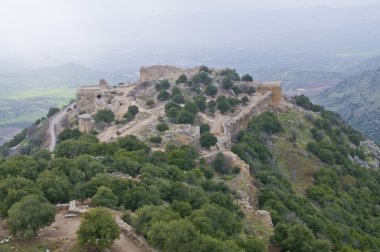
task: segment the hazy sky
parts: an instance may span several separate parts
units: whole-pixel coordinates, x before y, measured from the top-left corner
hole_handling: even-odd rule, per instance
[[[97,38],[92,31],[98,29],[92,24],[112,20],[127,20],[131,18],[137,18],[161,15],[182,13],[246,11],[266,9],[300,8],[317,6],[346,7],[358,5],[364,5],[379,2],[380,0],[132,0],[15,0],[1,0],[0,11],[0,57],[12,57],[12,55],[22,55],[38,50],[47,51],[65,47],[84,47],[91,41],[96,42]],[[127,29],[138,25],[138,21],[120,23],[121,29]]]

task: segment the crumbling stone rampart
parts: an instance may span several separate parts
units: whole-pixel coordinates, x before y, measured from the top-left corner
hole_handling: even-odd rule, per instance
[[[79,130],[84,133],[88,133],[92,131],[93,130],[95,126],[95,122],[93,118],[90,114],[81,114],[83,115],[79,115],[78,118]]]
[[[224,151],[231,149],[231,137],[236,134],[241,130],[247,128],[248,125],[253,116],[257,116],[271,109],[272,93],[267,91],[263,96],[258,102],[250,104],[244,110],[234,117],[227,119],[223,124],[223,129],[224,135],[218,138],[217,147],[218,145],[219,150]]]

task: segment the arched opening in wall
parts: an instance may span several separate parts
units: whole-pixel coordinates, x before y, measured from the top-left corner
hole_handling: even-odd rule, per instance
[[[102,96],[99,94],[98,96],[97,94],[97,99],[101,99]]]

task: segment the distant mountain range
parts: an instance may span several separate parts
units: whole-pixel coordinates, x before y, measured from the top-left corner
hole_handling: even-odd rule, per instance
[[[338,84],[326,90],[315,96],[311,97],[314,102],[321,104],[328,108],[337,112],[350,124],[378,143],[380,143],[380,68],[375,69],[362,72],[349,77]],[[360,69],[373,68],[376,64],[380,64],[380,57],[374,59],[359,65],[359,66],[354,72]]]

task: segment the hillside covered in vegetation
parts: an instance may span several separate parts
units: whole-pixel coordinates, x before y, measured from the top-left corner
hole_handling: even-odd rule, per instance
[[[340,83],[313,97],[313,101],[339,113],[342,117],[346,121],[355,128],[359,130],[364,134],[378,143],[380,142],[380,130],[379,126],[380,118],[380,95],[380,68],[359,73],[348,78]]]

